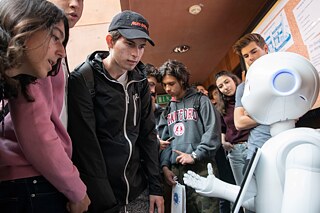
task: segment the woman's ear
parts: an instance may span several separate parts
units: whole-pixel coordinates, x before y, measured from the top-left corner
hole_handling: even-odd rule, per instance
[[[109,33],[106,37],[106,41],[109,49],[113,47],[113,42],[112,37]]]

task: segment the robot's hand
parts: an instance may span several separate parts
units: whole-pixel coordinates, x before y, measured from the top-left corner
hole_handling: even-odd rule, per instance
[[[194,188],[196,192],[203,196],[205,196],[210,197],[214,195],[214,187],[216,178],[213,174],[213,171],[211,163],[208,163],[207,167],[208,169],[208,175],[205,179],[205,177],[202,177],[192,171],[189,170],[188,172],[184,174],[184,178],[183,179],[185,184],[189,186],[190,187]]]

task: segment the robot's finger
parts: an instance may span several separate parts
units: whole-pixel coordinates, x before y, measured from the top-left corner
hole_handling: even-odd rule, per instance
[[[188,174],[193,176],[195,173],[193,171],[189,170],[188,169],[187,174]]]
[[[209,175],[213,175],[213,170],[212,165],[213,164],[209,163],[207,164],[208,174]]]
[[[183,180],[185,184],[193,188],[194,188],[195,185],[194,182],[193,178],[191,176],[187,174],[185,174]]]

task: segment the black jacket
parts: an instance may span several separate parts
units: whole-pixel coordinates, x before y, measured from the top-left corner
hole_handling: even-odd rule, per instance
[[[154,115],[152,111],[150,94],[147,80],[138,66],[132,71],[128,71],[128,82],[125,88],[117,81],[111,77],[103,67],[102,60],[108,56],[109,52],[94,52],[87,59],[93,69],[95,96],[91,97],[82,75],[76,71],[72,72],[69,78],[68,87],[68,130],[73,143],[73,160],[80,172],[81,177],[88,187],[88,194],[91,201],[90,212],[105,212],[118,204],[123,205],[133,200],[149,186],[149,193],[153,195],[162,195],[160,180],[157,139],[156,139]]]

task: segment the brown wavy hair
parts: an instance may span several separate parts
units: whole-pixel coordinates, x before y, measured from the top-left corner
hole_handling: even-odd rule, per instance
[[[53,27],[62,20],[64,22],[65,32],[65,39],[62,45],[66,46],[69,38],[69,28],[68,21],[63,11],[50,2],[43,0],[2,0],[0,3],[0,25],[3,35],[5,35],[1,40],[2,45],[0,51],[1,61],[5,63],[0,68],[0,81],[2,82],[5,93],[2,92],[2,98],[11,98],[16,96],[20,90],[25,97],[32,102],[33,98],[28,94],[27,85],[35,82],[36,78],[33,76],[22,74],[10,78],[6,73],[7,69],[17,68],[21,65],[24,59],[24,53],[26,49],[25,42],[36,32],[40,30],[48,30],[48,35],[52,34]],[[58,73],[60,66],[61,58],[48,74],[52,76]],[[3,39],[6,35],[9,38]]]
[[[242,52],[241,54],[242,49],[248,45],[249,43],[254,42],[261,48],[263,48],[266,43],[264,39],[260,34],[254,33],[250,33],[248,34],[247,34],[242,37],[233,45],[233,49],[236,54],[242,57]]]

